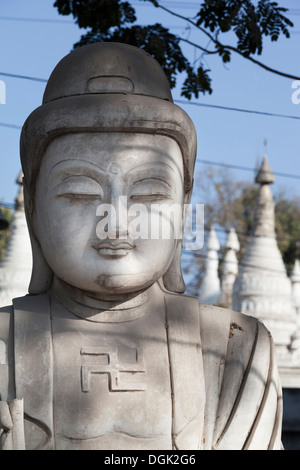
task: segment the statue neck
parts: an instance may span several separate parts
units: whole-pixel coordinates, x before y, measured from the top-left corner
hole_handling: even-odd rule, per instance
[[[59,302],[72,313],[88,321],[97,322],[105,322],[110,323],[134,320],[145,313],[145,305],[151,297],[151,293],[153,286],[144,290],[133,293],[127,294],[117,299],[109,300],[102,300],[95,293],[83,291],[66,283],[55,276],[52,287],[52,293]]]

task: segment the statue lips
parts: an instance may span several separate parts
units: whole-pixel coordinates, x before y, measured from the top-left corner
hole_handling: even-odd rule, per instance
[[[93,245],[93,248],[97,251],[100,256],[109,257],[121,257],[126,256],[129,252],[130,251],[135,248],[135,244],[132,243],[132,242],[115,240],[111,242],[106,241],[98,243]]]

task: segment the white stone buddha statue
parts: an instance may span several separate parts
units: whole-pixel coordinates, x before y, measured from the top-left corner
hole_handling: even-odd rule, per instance
[[[281,438],[281,392],[275,360],[272,338],[261,322],[239,313],[216,307],[200,306],[196,298],[185,296],[180,266],[181,240],[174,235],[182,231],[184,205],[190,201],[196,152],[196,133],[192,122],[182,109],[174,105],[167,80],[158,63],[146,52],[124,44],[98,43],[77,49],[64,58],[53,71],[45,91],[43,104],[30,115],[23,127],[21,138],[21,158],[24,175],[25,206],[33,251],[33,272],[28,296],[13,299],[12,305],[0,309],[0,420],[2,449],[110,450],[235,449],[279,449]],[[160,204],[165,208],[156,214],[155,223],[166,222],[170,229],[170,237],[137,237],[133,230],[131,209],[135,203],[146,210],[146,221],[151,220],[153,206]],[[181,208],[182,216],[173,221],[169,217],[167,208],[175,204]]]

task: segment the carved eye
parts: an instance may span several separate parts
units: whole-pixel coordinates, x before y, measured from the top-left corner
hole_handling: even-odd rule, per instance
[[[162,200],[166,199],[170,199],[172,196],[172,192],[170,187],[167,183],[162,180],[151,178],[145,179],[137,182],[133,185],[130,192],[130,197],[129,195],[131,201],[149,202]]]
[[[101,200],[103,195],[103,191],[101,185],[91,178],[79,176],[72,176],[67,178],[62,182],[58,185],[57,190],[56,197],[60,198],[64,198],[73,201],[84,200],[88,201],[93,200]]]

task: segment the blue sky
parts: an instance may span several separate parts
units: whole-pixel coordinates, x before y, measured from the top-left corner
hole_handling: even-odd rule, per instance
[[[198,103],[239,108],[271,113],[298,116],[299,120],[265,116],[197,106],[189,104],[181,105],[194,121],[198,136],[198,159],[253,168],[265,152],[264,139],[268,140],[267,153],[274,172],[292,174],[295,178],[277,176],[274,189],[284,188],[288,195],[300,197],[300,105],[292,104],[292,80],[276,76],[237,56],[232,56],[232,61],[225,67],[217,57],[210,57],[204,61],[204,66],[211,69],[213,95],[199,96]],[[62,17],[53,6],[54,0],[0,0],[0,72],[36,77],[47,79],[58,61],[69,52],[82,33],[70,17]],[[13,78],[0,75],[6,86],[6,104],[0,104],[0,122],[21,126],[31,111],[41,104],[45,83]],[[281,38],[276,44],[266,40],[261,60],[271,67],[300,76],[300,0],[278,0],[281,5],[293,9],[289,16],[295,25],[290,39]],[[15,180],[20,170],[19,153],[19,129],[0,126],[1,159],[0,182],[0,201],[13,203],[17,190]],[[180,19],[171,16],[141,2],[134,0],[133,5],[137,7],[138,21],[142,24],[161,22],[177,33],[185,26]],[[236,178],[253,181],[253,172],[233,170]],[[197,2],[182,2],[187,9],[177,9],[178,13],[193,16],[192,6]],[[181,101],[179,79],[177,88],[173,90],[173,98]],[[183,47],[189,57],[195,58],[195,49]],[[57,20],[61,23],[47,21],[20,21],[21,18],[34,19]],[[200,173],[204,165],[198,161],[196,171]],[[195,33],[191,33],[190,39],[197,40]],[[165,5],[177,3],[165,1]]]

